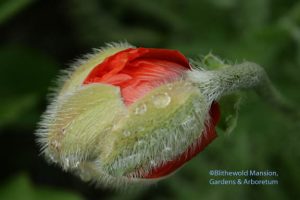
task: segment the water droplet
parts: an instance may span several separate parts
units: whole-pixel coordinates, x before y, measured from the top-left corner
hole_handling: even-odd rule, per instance
[[[128,130],[124,130],[123,133],[123,135],[127,137],[131,135],[131,132]]]
[[[138,105],[135,110],[135,114],[139,115],[144,114],[147,110],[147,108],[146,104],[140,104],[142,105]]]
[[[167,107],[170,103],[171,101],[171,97],[167,94],[169,93],[161,93],[163,94],[158,94],[153,96],[152,98],[154,106],[158,108],[163,108]]]

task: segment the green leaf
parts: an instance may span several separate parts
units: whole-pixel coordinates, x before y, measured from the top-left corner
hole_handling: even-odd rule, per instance
[[[1,0],[0,5],[0,25],[7,21],[7,20],[11,18],[35,0]]]
[[[60,189],[41,186],[37,186],[30,182],[30,181],[29,177],[25,174],[20,174],[7,181],[6,184],[2,185],[0,188],[0,199],[7,200],[62,200],[78,200],[83,199],[77,194],[73,193],[69,191],[65,191]]]
[[[51,81],[57,72],[56,66],[58,66],[52,59],[40,52],[27,48],[15,46],[9,46],[0,48],[0,92],[1,96],[0,103],[0,129],[4,126],[12,124],[19,125],[25,125],[33,127],[37,119],[36,118],[39,114],[39,103],[44,99]]]

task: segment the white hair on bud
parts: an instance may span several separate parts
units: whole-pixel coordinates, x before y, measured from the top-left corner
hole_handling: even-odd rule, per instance
[[[116,43],[116,42],[105,44],[108,46],[95,49],[97,48],[93,49],[92,53],[87,54],[78,59],[67,69],[61,70],[54,85],[54,87],[50,87],[48,97],[49,104],[46,109],[41,118],[40,122],[38,123],[38,127],[35,133],[38,137],[37,142],[41,148],[41,153],[44,154],[49,161],[56,162],[56,158],[55,158],[48,154],[49,150],[48,151],[49,143],[49,139],[52,135],[49,135],[49,127],[56,123],[56,116],[59,112],[59,105],[71,96],[75,94],[81,87],[81,84],[77,85],[77,89],[66,90],[63,94],[61,91],[66,83],[73,78],[74,73],[80,69],[84,65],[92,59],[96,59],[100,56],[98,55],[107,54],[107,52],[112,52],[112,54],[123,49],[131,48],[135,47],[125,41],[125,42]],[[81,83],[85,81],[82,78]]]
[[[203,68],[196,67],[191,70],[186,72],[185,77],[188,80],[196,84],[200,90],[207,98],[209,103],[210,102],[217,100],[222,96],[233,92],[240,89],[244,89],[258,86],[267,77],[263,68],[258,65],[254,63],[248,62],[244,62],[244,63],[231,66],[229,65],[224,65],[222,68],[208,71]]]
[[[70,63],[68,68],[61,70],[60,71],[53,83],[54,86],[53,86],[49,88],[48,101],[51,102],[56,99],[59,95],[64,85],[68,80],[72,78],[73,74],[82,66],[86,65],[90,60],[95,59],[96,59],[101,55],[107,52],[113,52],[111,54],[113,54],[120,50],[129,48],[133,48],[136,47],[132,45],[126,41],[121,41],[123,42],[116,42],[106,43],[106,46],[98,48],[93,48],[91,52],[83,55],[79,58],[75,59],[74,61]],[[105,56],[109,56],[109,54],[108,55]]]
[[[118,102],[107,101],[103,108],[91,113],[89,117],[95,119],[100,119],[101,114],[107,114],[112,120],[111,126],[100,130],[93,126],[95,121],[91,120],[85,121],[83,126],[72,132],[74,138],[79,141],[72,143],[72,148],[65,148],[64,138],[69,135],[64,135],[64,130],[74,126],[73,116],[81,115],[90,107],[101,104],[102,99],[95,99],[91,102],[81,102],[71,99],[77,95],[84,95],[87,90],[97,84],[81,86],[86,76],[93,68],[97,64],[109,56],[124,49],[134,47],[127,43],[108,43],[106,48],[94,49],[92,53],[77,60],[68,70],[62,70],[58,80],[56,89],[51,89],[50,102],[40,121],[36,132],[37,140],[43,154],[48,161],[59,165],[66,171],[73,172],[86,181],[91,181],[102,186],[119,189],[124,187],[150,184],[160,179],[143,179],[142,177],[155,167],[163,165],[170,160],[174,159],[189,148],[193,151],[197,145],[196,141],[202,134],[206,134],[205,124],[210,122],[209,110],[211,102],[219,96],[217,89],[210,85],[214,76],[206,71],[193,70],[187,73],[188,78],[171,76],[162,81],[155,81],[151,83],[160,91],[164,86],[164,93],[178,90],[178,94],[192,95],[187,97],[180,96],[184,101],[178,103],[178,108],[167,116],[166,121],[161,122],[162,126],[156,127],[154,123],[145,119],[149,126],[154,127],[143,135],[137,135],[134,144],[127,143],[122,147],[122,151],[114,147],[116,141],[124,140],[123,135],[113,135],[120,132],[117,127],[123,125],[121,119],[129,117],[127,108],[121,111],[116,109],[124,109]],[[95,142],[95,149],[87,149],[86,141]],[[137,133],[142,131],[139,126],[134,126],[129,130]],[[100,140],[96,140],[96,135],[102,133]],[[198,83],[203,88],[208,88],[199,90]],[[144,100],[144,96],[135,105]],[[83,137],[82,132],[87,132]],[[118,132],[114,131],[114,125]],[[131,110],[132,116],[135,111]],[[152,91],[147,94],[152,95]],[[117,99],[121,101],[121,96]],[[63,132],[58,134],[58,130]],[[174,74],[178,72],[175,69]],[[100,154],[95,156],[96,152]],[[177,84],[176,88],[173,84]],[[173,103],[173,99],[169,100]]]

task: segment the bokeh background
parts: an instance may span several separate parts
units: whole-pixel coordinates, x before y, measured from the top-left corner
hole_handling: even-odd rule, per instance
[[[175,175],[153,186],[139,191],[122,193],[92,186],[63,171],[57,167],[48,165],[41,156],[33,134],[40,116],[46,106],[48,89],[53,83],[60,69],[64,69],[77,58],[94,48],[103,46],[106,42],[117,41],[127,41],[138,46],[178,49],[189,57],[196,57],[211,52],[234,62],[249,60],[261,64],[266,70],[278,89],[295,104],[297,110],[300,104],[300,2],[295,0],[122,0],[43,0],[0,0],[0,173],[0,200],[36,200],[43,199],[74,200],[85,199],[90,200],[107,199],[111,200],[124,199],[204,199],[208,200],[221,199],[300,199],[300,123],[298,119],[278,112],[252,92],[245,93],[240,109],[237,127],[229,136],[219,131],[219,137],[209,147],[190,162]],[[255,186],[210,185],[208,182],[211,177],[208,173],[212,169],[243,170],[249,169],[278,171],[279,185]]]

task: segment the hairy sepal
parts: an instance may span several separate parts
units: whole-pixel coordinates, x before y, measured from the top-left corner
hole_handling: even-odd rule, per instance
[[[114,123],[126,113],[126,108],[121,100],[119,88],[102,84],[92,84],[92,85],[81,87],[71,93],[66,94],[62,97],[60,99],[56,106],[50,109],[46,117],[44,133],[40,139],[46,156],[53,162],[58,162],[66,170],[79,167],[79,166],[83,161],[94,160],[100,153],[98,148],[95,148],[99,145],[103,145],[103,138],[108,134],[111,127]]]
[[[86,55],[82,58],[77,60],[69,69],[63,71],[63,76],[59,77],[60,81],[64,84],[62,88],[61,87],[59,93],[58,91],[59,96],[71,91],[81,86],[83,82],[85,79],[95,66],[104,61],[104,59],[116,53],[125,49],[133,47],[133,46],[128,43],[124,42],[126,43],[113,43],[109,44],[105,47],[98,49],[94,49],[94,52],[91,53]]]
[[[132,178],[140,177],[152,168],[163,164],[163,163],[173,159],[188,148],[203,132],[205,121],[208,116],[209,105],[203,95],[199,92],[198,88],[188,82],[182,81],[163,85],[155,89],[139,100],[130,107],[128,111],[128,115],[120,120],[115,126],[110,134],[106,138],[106,147],[99,158],[103,164],[103,169],[113,176],[128,176]],[[155,98],[164,98],[169,98],[168,105],[160,106],[155,102]],[[146,111],[141,114],[139,110],[146,107]],[[160,99],[165,105],[167,99]]]

